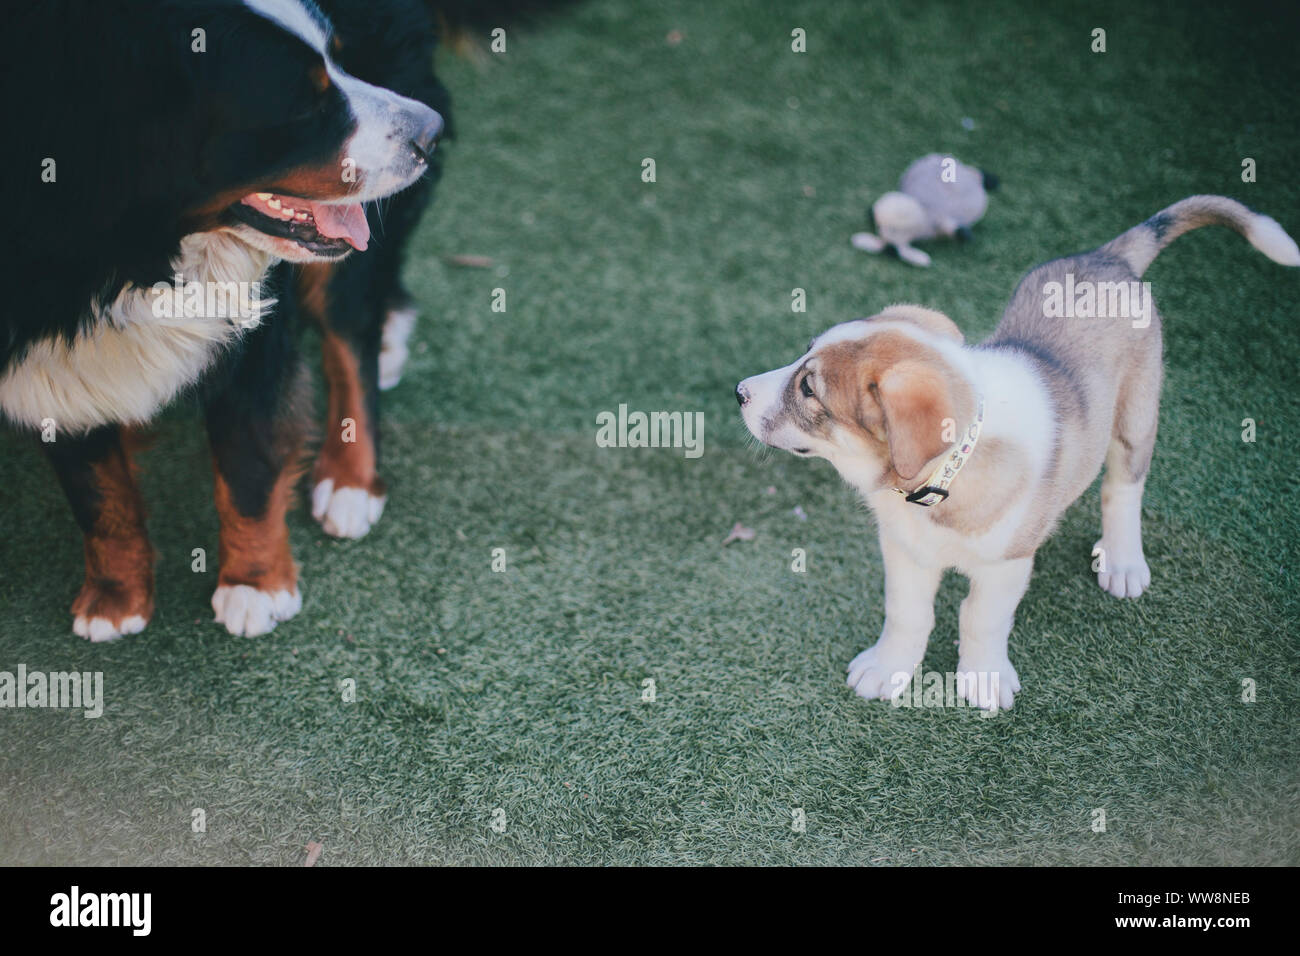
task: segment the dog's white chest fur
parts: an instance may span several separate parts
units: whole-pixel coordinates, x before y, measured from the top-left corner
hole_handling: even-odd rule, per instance
[[[270,256],[223,232],[187,235],[172,266],[186,284],[194,283],[241,303],[233,316],[224,308],[217,315],[194,305],[192,297],[177,295],[174,287],[151,289],[128,286],[106,310],[96,310],[94,323],[71,343],[50,339],[35,342],[24,357],[0,378],[0,409],[13,423],[38,429],[50,426],[73,433],[110,423],[141,424],[150,420],[169,400],[204,373],[227,344],[258,321],[256,317],[270,302],[249,300],[246,292],[262,279],[271,262]]]
[[[999,561],[1005,553],[1024,515],[1025,505],[1021,504],[1009,510],[1005,517],[983,534],[972,536],[937,524],[930,520],[926,509],[905,501],[903,497],[889,489],[868,495],[867,501],[875,514],[881,534],[889,537],[919,565],[924,567],[955,568],[964,573],[969,573],[970,569]]]

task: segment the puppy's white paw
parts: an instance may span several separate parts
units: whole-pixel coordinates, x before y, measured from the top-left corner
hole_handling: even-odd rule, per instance
[[[392,309],[387,314],[381,337],[381,350],[379,356],[379,373],[378,386],[380,390],[388,390],[399,384],[409,355],[407,344],[418,317],[418,312],[413,308]]]
[[[1016,694],[1021,688],[1017,672],[1006,655],[990,655],[968,654],[959,656],[957,668],[957,689],[961,696],[972,706],[988,711],[1008,710],[1013,707]]]
[[[1151,580],[1150,570],[1141,550],[1127,551],[1107,548],[1104,541],[1098,541],[1092,550],[1101,560],[1097,574],[1098,584],[1105,591],[1118,598],[1137,598],[1149,587]]]
[[[849,663],[847,683],[859,696],[869,700],[874,699],[888,700],[900,694],[907,685],[920,660],[915,651],[882,646],[880,641],[860,653]]]
[[[112,641],[122,636],[139,633],[143,630],[147,622],[144,617],[137,615],[130,616],[117,623],[105,617],[97,616],[77,615],[74,620],[73,630],[77,635],[96,643]]]
[[[301,608],[302,602],[300,591],[296,588],[292,591],[282,590],[271,592],[263,591],[248,585],[221,585],[213,593],[212,602],[216,622],[223,624],[231,635],[254,637],[268,633],[280,622],[293,618]]]
[[[354,487],[335,488],[333,479],[325,479],[316,485],[312,495],[312,515],[327,533],[335,537],[356,539],[365,536],[382,515],[386,501],[386,496],[374,496],[365,489]]]

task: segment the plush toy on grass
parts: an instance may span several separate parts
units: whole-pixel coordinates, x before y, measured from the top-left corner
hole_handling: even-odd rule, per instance
[[[859,232],[850,237],[854,247],[873,253],[879,253],[892,246],[902,260],[917,266],[929,266],[932,260],[926,253],[914,247],[912,242],[939,237],[969,239],[971,227],[983,217],[987,207],[987,193],[997,188],[998,181],[994,175],[964,164],[949,156],[933,153],[916,160],[903,172],[898,190],[884,194],[871,207],[878,234]]]

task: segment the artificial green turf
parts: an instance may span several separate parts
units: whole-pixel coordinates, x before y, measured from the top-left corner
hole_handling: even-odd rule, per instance
[[[812,333],[899,300],[943,308],[976,340],[992,329],[1018,278],[1035,262],[1097,245],[1186,194],[1222,191],[1300,231],[1297,17],[1239,6],[1193,15],[1182,5],[1086,4],[1046,13],[1035,3],[932,4],[707,2],[582,4],[509,36],[508,54],[476,64],[444,58],[460,129],[437,200],[413,246],[407,276],[425,311],[404,383],[383,400],[388,512],[364,541],[333,542],[300,510],[290,522],[305,591],[302,614],[264,639],[234,639],[209,621],[215,570],[191,572],[191,548],[217,549],[206,454],[193,409],[170,411],[143,466],[158,560],[158,612],[144,634],[99,647],[72,636],[67,610],[82,573],[76,528],[39,454],[12,435],[0,439],[4,534],[0,566],[0,669],[103,670],[107,703],[102,719],[51,711],[0,711],[0,863],[294,863],[318,840],[322,863],[1300,863],[1295,468],[1299,428],[1300,274],[1274,265],[1223,229],[1181,238],[1148,273],[1169,334],[1161,433],[1143,510],[1154,588],[1135,603],[1104,596],[1088,569],[1100,519],[1095,485],[1042,550],[1010,644],[1024,687],[1013,712],[986,721],[963,709],[896,710],[859,700],[843,684],[845,663],[876,637],[882,621],[882,571],[870,517],[828,466],[753,450],[730,395],[737,379],[791,361]],[[933,245],[930,271],[852,251],[847,238],[911,159],[936,149],[999,172],[1004,184],[971,245]],[[597,448],[595,415],[618,407],[705,412],[705,451]],[[960,578],[943,586],[926,670],[953,670]],[[491,270],[449,267],[456,253],[492,256]],[[757,530],[753,541],[719,544],[736,520]],[[807,30],[808,54],[790,52],[792,28]],[[791,549],[807,550],[808,573],[791,573]],[[1108,53],[1089,51],[1095,26],[1107,29]],[[807,289],[808,312],[791,313],[792,288]],[[1257,160],[1258,183],[1240,181],[1242,158]],[[1239,440],[1243,417],[1259,422],[1254,445]],[[657,183],[641,182],[642,158],[656,159]],[[191,833],[192,809],[206,809],[207,833]],[[1242,679],[1257,682],[1257,703],[1240,702]],[[507,313],[490,311],[495,287],[507,289]],[[507,571],[491,572],[492,548],[505,548]],[[341,701],[342,679],[357,681],[358,701]],[[1107,832],[1091,831],[1095,808],[1106,810]]]

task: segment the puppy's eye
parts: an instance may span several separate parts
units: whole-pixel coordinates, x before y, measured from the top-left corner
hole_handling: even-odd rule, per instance
[[[811,375],[806,375],[801,379],[799,387],[801,394],[806,398],[812,398],[816,396],[810,384]]]

